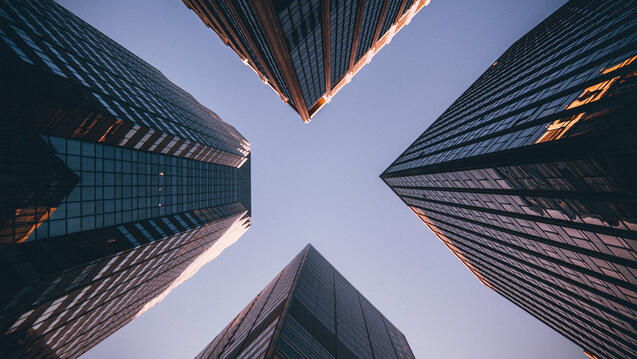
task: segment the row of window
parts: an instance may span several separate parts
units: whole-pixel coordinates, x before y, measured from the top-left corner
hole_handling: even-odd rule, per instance
[[[488,106],[487,110],[496,107],[512,98],[519,98],[505,107],[499,107],[499,111],[492,112],[483,117],[482,111],[472,111],[468,108],[467,113],[471,114],[471,119],[458,120],[456,116],[453,124],[444,127],[444,134],[439,132],[443,129],[438,121],[433,125],[397,160],[395,164],[405,162],[412,158],[420,157],[427,153],[432,154],[465,142],[470,139],[475,142],[477,138],[491,133],[497,128],[499,132],[512,126],[527,123],[535,119],[546,116],[571,103],[575,97],[579,96],[581,91],[575,88],[578,84],[599,75],[599,67],[604,68],[613,62],[623,60],[622,56],[631,57],[630,53],[620,54],[600,65],[595,65],[595,61],[631,41],[629,37],[624,36],[611,44],[607,44],[603,51],[592,51],[587,58],[587,62],[574,63],[564,67],[560,67],[554,64],[558,70],[551,75],[551,79],[559,74],[565,74],[569,71],[575,70],[564,79],[553,86],[534,92],[534,88],[547,82],[546,76],[531,73],[534,80],[527,80],[533,87],[516,85],[515,91]],[[553,102],[543,100],[552,96],[556,93],[562,91],[567,87],[574,89]],[[515,110],[531,103],[538,103],[533,109],[520,113]],[[464,156],[474,155],[481,152],[472,153],[466,146],[457,152]],[[391,169],[401,169],[431,163],[422,161],[408,166],[396,166]],[[512,115],[502,118],[495,122],[487,122],[499,116],[509,113]],[[431,159],[438,162],[458,157],[449,156],[442,158]],[[479,79],[472,87],[482,86]],[[514,147],[524,145],[521,143],[515,143]],[[627,32],[626,26],[622,26],[622,31]],[[480,147],[485,147],[494,142],[492,141]],[[533,136],[526,136],[531,138],[530,142],[534,140]],[[476,129],[469,133],[469,128]],[[503,137],[499,142],[506,142]],[[479,101],[474,104],[485,104]],[[526,59],[526,63],[534,60]],[[491,152],[500,148],[490,149]],[[563,52],[565,47],[559,47]],[[464,94],[462,100],[468,95]],[[490,127],[485,125],[491,123]]]
[[[439,131],[444,127],[449,127],[446,122],[454,118],[463,118],[468,114],[479,114],[478,108],[495,108],[497,99],[501,104],[510,94],[528,93],[562,74],[577,68],[582,68],[586,58],[582,53],[589,52],[598,45],[605,49],[613,47],[601,44],[608,38],[626,31],[626,23],[622,26],[617,25],[627,18],[628,13],[623,12],[616,16],[609,16],[613,11],[612,6],[603,6],[591,2],[589,12],[586,16],[571,12],[556,12],[540,26],[519,40],[486,72],[449,108],[424,136],[432,137],[434,130]],[[534,43],[532,47],[523,45],[530,40]],[[536,31],[542,31],[541,36]],[[630,40],[630,36],[623,39]],[[577,58],[578,63],[572,60]],[[598,36],[602,31],[604,35]]]
[[[451,232],[442,237],[455,239],[449,244],[464,258],[470,258],[472,268],[479,271],[479,274],[485,277],[489,284],[497,290],[507,293],[506,297],[512,300],[531,312],[535,310],[544,313],[545,317],[552,317],[559,318],[559,327],[563,330],[572,329],[586,334],[585,342],[593,341],[597,338],[604,338],[607,342],[626,347],[624,343],[630,341],[630,324],[624,320],[611,316],[581,301],[570,295],[565,295],[554,286],[547,283],[554,283],[549,276],[541,275],[542,272],[533,270],[528,272],[516,270],[514,275],[510,270],[515,267],[516,263],[496,253],[490,255],[498,260],[487,260],[483,253],[478,252],[472,247],[459,242]],[[542,281],[533,278],[529,273],[534,274],[540,273]],[[591,332],[595,335],[590,337]]]
[[[42,225],[32,233],[32,239],[65,234],[154,217],[237,202],[238,190],[236,180],[236,170],[229,167],[174,157],[47,136],[48,141],[55,149],[59,158],[80,177],[80,181],[62,203]]]
[[[438,237],[444,241],[446,237],[467,242],[467,245],[485,249],[489,254],[502,254],[508,259],[512,269],[518,268],[522,271],[528,271],[540,273],[548,282],[559,283],[561,287],[566,288],[585,297],[590,300],[598,303],[602,306],[627,316],[633,316],[637,313],[627,307],[625,303],[637,300],[635,293],[631,293],[628,285],[620,286],[604,280],[606,274],[597,274],[583,267],[576,267],[568,256],[563,252],[556,252],[554,248],[545,245],[534,251],[527,249],[527,245],[531,245],[531,241],[509,235],[503,234],[488,228],[446,216],[421,208],[411,207],[430,228],[434,228],[438,231],[443,230],[445,235]]]
[[[97,336],[102,334],[105,327],[119,328],[117,321],[122,318],[128,320],[140,312],[145,304],[160,293],[196,258],[219,239],[229,227],[228,223],[222,221],[165,238],[150,245],[139,247],[106,260],[87,265],[83,270],[75,273],[76,277],[65,291],[71,291],[80,284],[86,287],[71,294],[60,297],[47,306],[38,317],[33,317],[34,310],[27,311],[10,329],[14,332],[18,327],[28,324],[41,335],[58,354],[71,350],[77,350],[78,344],[91,342]],[[61,281],[59,276],[44,291],[42,296],[46,297],[54,290],[59,293],[62,288],[56,288]],[[120,231],[127,231],[120,226]],[[193,247],[192,242],[198,242]]]
[[[19,10],[9,4],[15,14],[12,20],[22,19],[25,23],[16,23],[21,29],[13,25],[11,27],[32,49],[53,72],[65,77],[70,73],[82,84],[100,92],[96,97],[112,115],[172,134],[182,138],[194,139],[209,146],[221,148],[232,153],[247,149],[246,144],[236,140],[241,136],[232,128],[223,122],[215,115],[195,101],[191,96],[171,83],[156,70],[133,55],[80,20],[53,5],[40,7],[43,5],[22,6]],[[28,29],[34,36],[30,36],[22,30]],[[31,20],[27,21],[22,15],[28,16]],[[47,47],[45,52],[41,46]]]
[[[325,81],[322,36],[321,13],[321,2],[317,0],[305,1],[294,0],[290,2],[278,15],[280,23],[288,48],[306,106],[311,107],[325,92]]]

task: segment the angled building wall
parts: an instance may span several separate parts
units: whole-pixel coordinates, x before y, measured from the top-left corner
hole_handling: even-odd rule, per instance
[[[414,359],[413,355],[404,335],[390,322],[323,257],[309,244],[301,253],[297,255],[221,333],[197,355],[195,359],[212,359],[233,358],[250,359],[273,358],[283,359],[302,358],[340,358]]]
[[[169,291],[238,239],[250,226],[250,180],[249,143],[240,133],[167,79],[160,72],[54,2],[0,0],[0,102],[4,110],[0,117],[0,285],[0,350],[2,358],[75,358],[160,301]]]
[[[208,27],[214,30],[224,43],[232,48],[246,65],[250,66],[265,83],[278,93],[282,100],[292,106],[304,122],[309,122],[312,116],[334,96],[383,47],[390,42],[394,35],[410,22],[414,15],[431,1],[427,0],[293,0],[279,1],[241,0],[237,1],[219,0],[183,0],[187,7],[194,11]]]
[[[579,345],[590,355],[597,358],[620,358],[637,357],[637,147],[637,118],[634,105],[637,101],[637,9],[635,1],[570,1],[514,44],[461,96],[380,176],[410,208],[482,282]]]

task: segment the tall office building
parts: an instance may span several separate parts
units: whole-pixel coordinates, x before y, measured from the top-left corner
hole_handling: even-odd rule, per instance
[[[637,19],[636,1],[610,1],[570,1],[516,42],[382,174],[382,178],[411,209],[484,284],[507,298],[579,345],[593,358],[637,358],[637,141]]]
[[[338,272],[335,268],[310,245],[309,245],[276,276],[220,334],[197,355],[195,359],[249,359],[276,358],[280,359],[315,358],[353,359],[358,358],[415,359],[404,335],[390,322]]]
[[[183,0],[187,7],[193,10],[207,26],[213,29],[226,45],[230,46],[249,67],[287,103],[299,114],[304,122],[309,122],[312,116],[334,96],[383,47],[390,42],[394,35],[410,22],[414,15],[430,2],[430,0],[214,0]]]
[[[249,228],[250,204],[249,143],[233,128],[183,90],[171,83],[157,70],[52,1],[0,0],[0,102],[3,109],[0,119],[0,315],[0,358],[75,358],[158,302],[171,290],[240,237]]]

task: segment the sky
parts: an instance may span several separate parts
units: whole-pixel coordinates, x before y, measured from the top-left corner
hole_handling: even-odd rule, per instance
[[[433,0],[380,53],[307,124],[267,86],[179,0],[63,0],[59,3],[160,70],[163,74],[240,131],[252,144],[252,228],[235,244],[176,289],[159,304],[87,352],[83,358],[191,358],[204,348],[307,243],[311,243],[374,305],[405,334],[417,358],[538,358],[585,359],[579,347],[479,282],[377,176],[512,44],[566,1],[562,0],[513,1],[509,0]]]

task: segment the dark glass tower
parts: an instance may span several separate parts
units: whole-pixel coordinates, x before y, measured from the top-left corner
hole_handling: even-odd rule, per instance
[[[329,263],[309,244],[301,253],[297,255],[221,333],[198,355],[195,359],[264,359],[332,358],[337,359],[415,359],[404,335],[394,326]]]
[[[429,0],[182,0],[186,5],[196,13],[207,26],[213,29],[226,45],[230,46],[240,57],[245,64],[251,67],[266,84],[272,87],[286,103],[290,104],[305,122],[309,122],[312,116],[336,94],[384,46],[389,43],[395,34],[406,25],[420,9],[429,4]]]
[[[481,281],[579,345],[591,356],[599,358],[637,358],[637,115],[637,10],[636,1],[570,1],[515,43],[380,176],[410,208]]]
[[[250,166],[249,143],[233,128],[183,90],[171,83],[157,70],[52,1],[0,0],[0,131],[0,358],[75,358],[158,302],[171,290],[240,237],[249,228],[250,204]]]

